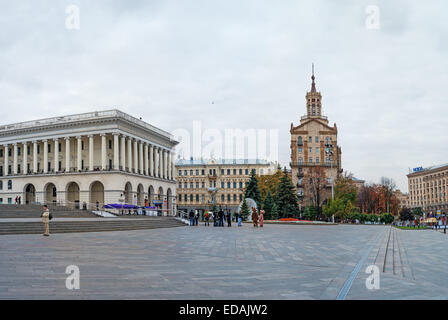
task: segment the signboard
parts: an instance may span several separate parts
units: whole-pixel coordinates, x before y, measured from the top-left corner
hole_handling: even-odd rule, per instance
[[[423,171],[423,167],[420,166],[420,167],[413,168],[413,172],[416,172]]]

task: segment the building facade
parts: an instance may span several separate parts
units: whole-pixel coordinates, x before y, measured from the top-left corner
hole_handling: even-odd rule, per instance
[[[329,126],[328,118],[322,114],[322,94],[316,90],[314,72],[312,73],[312,80],[311,91],[306,93],[306,115],[301,117],[300,123],[297,127],[291,123],[290,131],[291,137],[291,172],[293,185],[297,188],[297,192],[299,197],[299,204],[303,209],[303,206],[316,205],[312,191],[313,185],[311,180],[311,176],[315,176],[316,172],[323,172],[328,183],[326,185],[321,196],[321,205],[327,198],[331,196],[331,184],[342,171],[341,160],[341,148],[337,145],[338,131],[335,123],[333,127]]]
[[[224,209],[236,210],[243,199],[245,186],[249,179],[252,169],[258,175],[274,174],[277,170],[278,164],[262,160],[250,160],[246,159],[236,160],[216,160],[212,159],[207,161],[199,160],[177,160],[176,165],[177,197],[177,202],[179,210],[188,211],[192,209],[205,210],[211,210],[213,204]]]
[[[405,207],[409,207],[409,203],[408,198],[409,200],[409,195],[406,193],[401,192],[399,189],[397,190],[395,190],[394,194],[398,201],[398,205],[399,209],[401,209]]]
[[[124,203],[143,205],[147,199],[152,205],[167,209],[174,214],[176,189],[174,169],[174,148],[178,143],[171,134],[118,110],[108,110],[25,122],[0,126],[0,193],[0,202],[5,203],[12,203],[16,197],[21,197],[23,203],[54,203],[62,205],[79,207],[84,204],[91,208],[98,204]]]
[[[448,164],[441,165],[438,165],[425,168],[417,168],[411,173],[407,175],[408,179],[408,186],[409,190],[408,197],[408,202],[410,207],[421,207],[426,212],[431,212],[435,213],[439,210],[444,213],[448,213]]]

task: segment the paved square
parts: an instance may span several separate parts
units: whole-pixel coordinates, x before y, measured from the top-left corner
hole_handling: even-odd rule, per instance
[[[37,235],[12,235],[0,236],[0,299],[334,299],[338,297],[349,299],[448,299],[448,251],[446,247],[448,236],[436,231],[411,231],[399,230],[384,226],[358,226],[354,225],[314,226],[266,225],[264,229],[254,229],[248,224],[241,228],[187,227],[131,231],[72,234],[55,234],[47,238]],[[77,265],[80,270],[80,290],[68,290],[65,286],[66,277],[65,270],[68,265]],[[380,290],[372,291],[366,288],[366,266],[376,264],[380,270]],[[341,294],[341,288],[349,288]],[[358,267],[359,272],[352,272]]]

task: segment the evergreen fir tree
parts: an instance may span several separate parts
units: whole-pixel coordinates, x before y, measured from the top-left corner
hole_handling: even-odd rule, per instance
[[[283,173],[283,176],[278,187],[277,195],[276,199],[276,203],[278,207],[278,211],[281,218],[290,217],[297,214],[298,210],[298,198],[291,180],[288,175],[288,173],[285,166]]]
[[[271,218],[272,220],[276,220],[279,219],[277,206],[275,202],[274,202],[271,209]]]
[[[272,207],[274,203],[273,199],[269,190],[263,205],[263,209],[265,212],[265,218],[266,220],[270,220],[272,215]]]
[[[249,182],[247,183],[244,198],[250,198],[254,200],[257,204],[257,209],[260,210],[261,201],[260,194],[258,186],[258,181],[256,177],[255,170],[252,170],[250,176]]]
[[[246,221],[248,216],[249,216],[249,209],[247,204],[245,200],[243,200],[243,203],[241,207],[241,216],[243,221]]]

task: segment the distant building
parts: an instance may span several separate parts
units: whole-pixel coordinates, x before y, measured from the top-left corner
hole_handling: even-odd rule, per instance
[[[365,180],[359,179],[355,177],[352,177],[352,180],[354,184],[358,190],[358,191],[364,186],[365,182]]]
[[[428,167],[426,168],[417,168],[411,173],[407,175],[408,179],[409,194],[409,198],[408,202],[410,207],[421,207],[426,211],[431,212],[429,211],[437,212],[437,210],[441,210],[441,212],[448,212],[448,164],[442,164]]]
[[[401,209],[405,207],[409,207],[408,198],[409,198],[407,193],[403,193],[399,190],[396,190],[394,193],[399,202],[399,209]]]
[[[327,117],[322,115],[322,98],[321,93],[316,91],[314,72],[313,70],[311,91],[306,93],[306,115],[301,117],[300,123],[297,127],[291,123],[290,133],[291,135],[291,173],[293,185],[297,188],[297,193],[299,197],[299,204],[303,206],[315,205],[311,193],[311,185],[307,175],[312,168],[322,168],[328,180],[328,184],[324,193],[320,196],[323,200],[331,197],[331,180],[335,180],[342,171],[341,158],[341,149],[337,143],[337,139],[338,131],[335,123],[332,128],[329,124]]]
[[[212,159],[208,160],[178,160],[176,164],[177,196],[177,204],[179,210],[188,211],[192,209],[205,210],[211,210],[213,204],[224,209],[236,210],[243,199],[244,188],[252,170],[258,175],[274,174],[277,170],[278,163],[275,163],[256,159],[252,160],[248,159],[221,159],[219,160]]]

